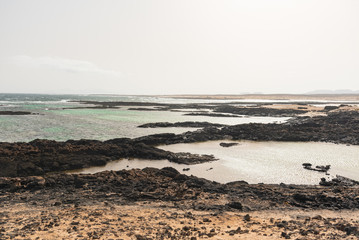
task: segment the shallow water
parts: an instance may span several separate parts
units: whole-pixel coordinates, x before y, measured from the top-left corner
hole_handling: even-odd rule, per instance
[[[74,107],[85,106],[70,100],[119,101],[165,103],[235,102],[231,100],[209,100],[173,99],[139,96],[61,95],[5,94],[0,94],[0,111],[29,111],[39,113],[39,115],[9,116],[0,116],[0,141],[9,142],[30,141],[37,138],[64,141],[70,139],[89,139],[106,140],[114,138],[127,137],[132,138],[159,133],[179,133],[196,130],[196,128],[136,128],[143,123],[158,122],[209,121],[207,122],[233,125],[254,122],[260,123],[283,122],[289,118],[257,117],[219,117],[197,116],[184,116],[185,111],[194,111],[190,109],[182,109],[178,112],[168,111],[132,111],[125,107],[117,109],[62,109]],[[88,172],[101,171],[106,169],[115,170],[130,168],[143,168],[147,166],[161,168],[167,166],[171,166],[182,172],[183,168],[190,168],[190,171],[184,173],[191,174],[224,183],[239,180],[243,180],[253,183],[278,183],[317,184],[324,174],[302,169],[302,163],[309,162],[314,165],[332,165],[331,174],[340,174],[344,176],[359,180],[359,147],[321,143],[265,142],[257,142],[241,141],[240,145],[228,148],[219,147],[219,142],[211,142],[162,146],[163,149],[176,152],[187,152],[203,154],[212,154],[220,160],[213,162],[190,166],[172,163],[167,161],[141,160],[122,160],[110,163],[104,168],[93,168],[81,171]],[[236,101],[238,105],[246,99]]]
[[[268,142],[238,141],[239,145],[227,148],[219,147],[220,141],[198,143],[190,144],[179,144],[164,146],[161,147],[162,149],[177,152],[186,151],[199,154],[212,154],[219,159],[216,171],[215,166],[212,172],[220,182],[225,182],[239,180],[244,180],[253,183],[276,183],[315,184],[319,183],[321,177],[325,177],[325,174],[303,169],[302,163],[308,162],[314,165],[331,165],[330,175],[338,174],[359,180],[359,146],[350,146],[327,143],[301,142]]]
[[[192,175],[223,183],[234,181],[243,180],[252,183],[265,183],[310,184],[318,184],[322,177],[329,178],[338,174],[357,180],[359,180],[359,146],[350,146],[327,143],[303,142],[269,142],[235,141],[240,144],[226,149],[218,145],[222,141],[212,141],[208,142],[185,144],[177,144],[162,146],[159,148],[174,152],[188,152],[200,154],[212,154],[220,160],[208,163],[193,165],[187,165],[171,163],[166,160],[141,160],[137,159],[131,160],[126,159],[112,162],[104,167],[98,167],[86,169],[78,171],[84,173],[92,173],[105,170],[115,170],[135,168],[154,167],[159,168],[170,166],[175,168],[185,174]],[[306,162],[312,163],[313,166],[320,165],[331,165],[330,176],[317,172],[303,169],[302,164]],[[183,171],[183,168],[190,168],[190,171]]]
[[[78,103],[70,102],[70,100],[124,101],[143,102],[162,102],[167,100],[151,97],[121,96],[114,97],[104,96],[56,95],[10,95],[0,94],[0,111],[32,111],[40,115],[5,116],[0,115],[0,141],[8,142],[29,141],[36,139],[36,138],[63,141],[71,139],[90,139],[105,140],[124,137],[133,138],[152,134],[163,133],[174,133],[178,134],[183,132],[196,130],[196,128],[137,128],[137,126],[147,123],[158,122],[199,121],[205,121],[213,123],[228,124],[230,125],[253,122],[260,123],[283,122],[289,118],[257,117],[244,117],[240,118],[228,117],[188,116],[182,115],[186,112],[156,111],[131,111],[126,107],[122,107],[118,109],[63,109],[84,106]]]

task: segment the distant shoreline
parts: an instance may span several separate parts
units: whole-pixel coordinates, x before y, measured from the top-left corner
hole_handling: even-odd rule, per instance
[[[133,96],[138,97],[155,97],[162,98],[185,99],[215,100],[242,100],[249,99],[272,100],[323,100],[346,101],[359,101],[359,93],[337,94],[285,94],[287,93],[279,94],[124,94],[88,93],[29,93],[0,93],[0,95],[32,95],[67,96],[95,96],[124,97],[129,97]]]
[[[353,101],[359,101],[359,94],[247,94],[239,95],[241,94],[236,95],[216,94],[211,95],[201,94],[185,94],[181,95],[152,95],[158,97],[172,98],[193,99],[206,99],[227,100],[250,99],[257,99],[280,100],[290,100],[288,99],[295,100],[330,100]]]

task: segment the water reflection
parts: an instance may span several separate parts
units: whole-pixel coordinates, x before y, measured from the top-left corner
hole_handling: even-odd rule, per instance
[[[104,167],[100,167],[85,169],[78,172],[85,173],[92,173],[105,170],[115,170],[137,168],[152,167],[161,168],[166,166],[170,166],[187,175],[192,175],[223,183],[240,180],[244,180],[250,183],[274,183],[303,184],[318,184],[322,177],[329,177],[324,174],[303,169],[302,163],[309,162],[314,165],[331,165],[330,175],[334,176],[338,174],[358,180],[359,166],[358,160],[359,152],[359,146],[350,146],[327,143],[279,142],[268,142],[236,141],[240,144],[225,149],[218,144],[222,141],[211,141],[199,143],[166,145],[159,148],[174,152],[188,152],[200,154],[213,154],[219,161],[195,165],[187,165],[172,163],[165,160],[141,160],[137,159],[131,160],[126,159],[112,162]],[[190,168],[190,171],[183,171],[184,168]]]

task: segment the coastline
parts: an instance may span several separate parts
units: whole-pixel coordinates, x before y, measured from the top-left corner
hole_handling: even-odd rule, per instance
[[[264,239],[292,238],[297,239],[315,239],[322,238],[345,239],[359,236],[357,219],[352,220],[352,216],[359,216],[359,187],[356,183],[339,180],[322,182],[318,185],[256,184],[248,184],[243,181],[221,184],[192,176],[183,175],[173,168],[156,169],[152,168],[102,172],[94,174],[65,174],[63,171],[93,166],[102,166],[111,161],[124,157],[133,157],[147,159],[163,159],[186,164],[196,164],[215,160],[213,156],[184,153],[179,154],[157,149],[157,145],[180,143],[192,143],[213,140],[233,140],[326,142],[359,145],[359,135],[357,127],[359,116],[358,107],[343,105],[331,107],[310,107],[306,105],[279,105],[267,104],[251,107],[235,107],[227,105],[214,105],[213,110],[221,114],[253,115],[260,114],[267,116],[292,116],[287,122],[265,124],[255,123],[236,125],[218,125],[205,122],[152,123],[141,127],[192,127],[201,129],[181,134],[157,134],[132,139],[124,138],[105,141],[89,140],[70,140],[63,142],[38,139],[30,142],[0,143],[0,176],[1,218],[4,222],[0,229],[0,237],[6,239],[64,238],[75,239],[159,239],[163,238],[184,239],[212,237],[216,239]],[[162,111],[170,111],[174,109],[207,107],[207,105],[161,104]],[[119,105],[136,106],[136,103],[98,102],[94,107],[111,108]],[[84,104],[94,104],[94,102],[84,102]],[[120,228],[124,231],[115,231]]]
[[[324,100],[347,101],[359,101],[359,94],[241,94],[237,95],[225,94],[216,94],[212,95],[204,94],[180,94],[178,95],[155,95],[158,97],[174,98],[193,99],[205,99],[228,100],[233,100],[250,99],[273,100],[287,100],[291,99],[296,100]]]
[[[1,239],[53,239],[61,237],[67,239],[160,239],[164,238],[187,239],[194,237],[198,239],[212,237],[216,239],[277,239],[281,238],[292,239],[351,239],[359,236],[357,215],[359,217],[359,187],[346,185],[324,186],[249,184],[242,182],[235,182],[227,184],[220,184],[203,179],[184,175],[171,168],[158,169],[147,168],[143,170],[138,169],[117,171],[110,171],[93,174],[58,174],[40,177],[0,178],[1,218],[3,222],[0,234]]]
[[[163,159],[178,163],[189,164],[196,164],[215,160],[214,156],[206,155],[196,155],[188,153],[173,153],[159,149],[155,146],[179,143],[190,143],[214,140],[224,140],[228,139],[235,140],[272,141],[326,142],[359,145],[359,134],[357,126],[359,119],[359,112],[355,111],[334,111],[324,116],[306,117],[298,117],[281,124],[262,124],[256,123],[217,127],[208,123],[208,126],[198,130],[181,134],[156,134],[133,139],[125,138],[114,139],[105,141],[91,140],[69,140],[65,142],[38,139],[27,143],[0,143],[0,162],[3,167],[0,170],[0,176],[16,177],[21,176],[42,175],[50,172],[70,170],[104,165],[108,162],[122,158]]]

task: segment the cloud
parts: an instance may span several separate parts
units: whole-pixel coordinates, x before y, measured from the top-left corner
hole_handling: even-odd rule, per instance
[[[75,73],[88,73],[93,74],[104,75],[112,77],[121,77],[122,75],[121,73],[116,71],[103,69],[90,62],[78,60],[60,58],[46,57],[32,57],[24,55],[18,55],[20,56],[15,56],[10,59],[10,63],[21,66],[29,67],[34,68],[41,68],[52,69],[66,72]]]

